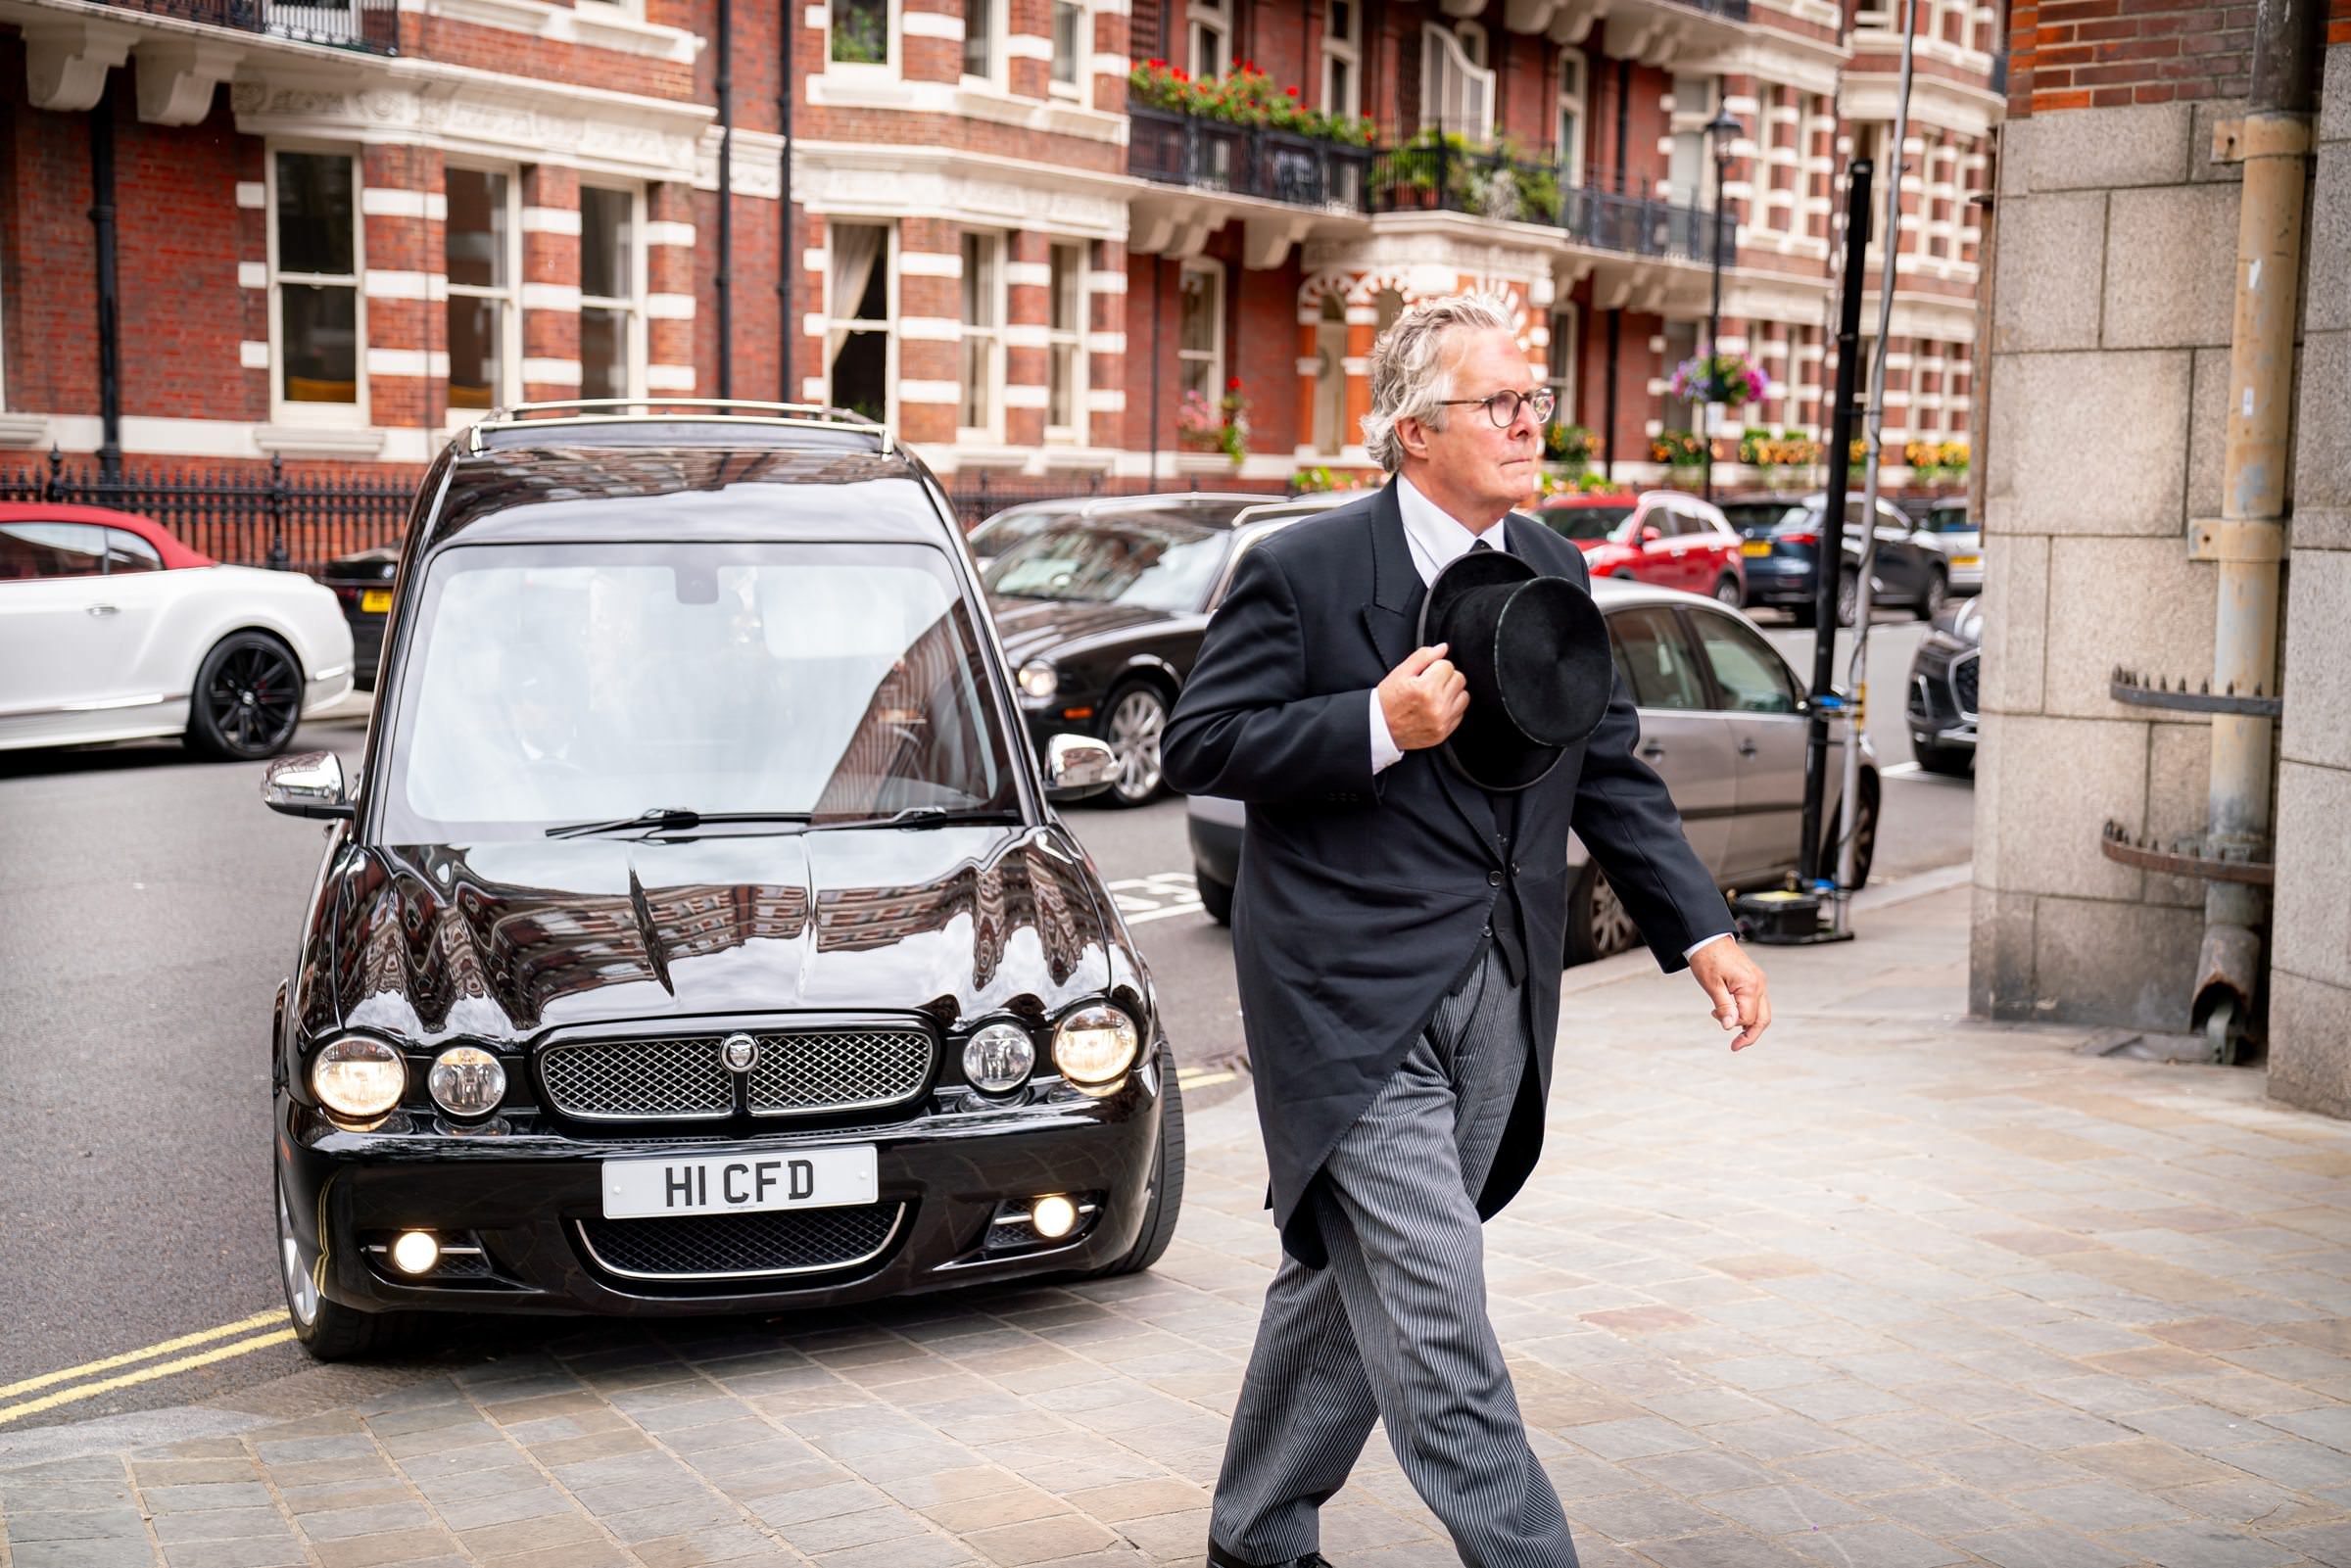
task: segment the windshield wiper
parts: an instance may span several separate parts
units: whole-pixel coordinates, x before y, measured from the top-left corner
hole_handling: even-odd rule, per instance
[[[811,831],[846,828],[866,828],[911,826],[936,826],[986,823],[1000,823],[1020,820],[1019,810],[1011,807],[958,807],[924,805],[905,808],[887,816],[822,822],[811,824]]]
[[[703,813],[684,808],[651,808],[631,818],[593,821],[546,829],[545,835],[552,838],[585,836],[640,830],[650,832],[692,830],[706,824],[754,823],[806,824],[812,819],[806,812],[727,812]]]

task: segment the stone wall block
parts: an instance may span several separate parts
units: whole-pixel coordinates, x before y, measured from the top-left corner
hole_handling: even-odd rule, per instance
[[[1999,352],[2023,352],[2095,348],[2099,340],[2102,275],[2105,256],[2108,197],[2100,192],[2035,195],[2003,210],[1996,257],[1998,314],[1992,342]]]
[[[1995,369],[1997,383],[1988,443],[2018,531],[2042,534],[2184,537],[2183,444],[2187,432],[2191,356],[2184,350],[2005,355]]]
[[[2208,723],[2150,725],[2146,814],[2142,831],[2168,844],[2176,836],[2200,833],[2209,822],[2211,734]],[[2201,911],[2205,902],[2205,884],[2201,879],[2149,873],[2144,877],[2146,902]]]
[[[2351,142],[2323,146],[2319,155],[2305,237],[2306,285],[2303,332],[2312,334],[2351,328]],[[2345,74],[2351,74],[2351,55],[2345,57]]]
[[[1998,127],[1998,153],[1994,161],[1996,171],[1996,195],[2004,204],[2032,194],[2032,151],[2035,134],[2045,121],[2032,119],[2010,119]]]
[[[2188,1031],[2190,991],[2204,926],[2202,910],[2045,896],[2036,903],[2034,932],[2035,1015],[2052,1022],[2094,1022],[2172,1032]]]
[[[1970,1010],[1975,1016],[2010,1020],[2029,1020],[2039,1016],[2033,971],[2036,898],[2028,894],[2001,891],[1979,882],[1973,893],[1971,925]],[[1985,875],[1979,860],[1977,876]]]
[[[2110,200],[2103,300],[2103,344],[2110,348],[2187,348],[2231,343],[2239,192],[2233,185],[2210,184],[2115,191]]]
[[[2344,896],[2351,873],[2351,772],[2287,760],[2279,768],[2276,832],[2279,878],[2274,904],[2274,967],[2337,986],[2351,987],[2351,899]],[[2338,1033],[2338,1047],[2351,1053],[2351,1035]]]
[[[1984,650],[1982,658],[1983,702],[1987,712],[2033,714],[2040,711],[2043,700],[2043,671],[2048,606],[2049,539],[2036,536],[2016,536],[2005,539],[1986,553]]]
[[[2338,45],[2328,51],[2324,71],[2322,108],[2318,133],[2323,143],[2351,143],[2351,45]]]
[[[2339,1117],[2351,1117],[2351,1046],[2346,1045],[2345,1019],[2351,1019],[2351,990],[2288,973],[2272,971],[2269,996],[2268,1087],[2273,1098]]]
[[[2328,332],[2305,339],[2295,425],[2312,436],[2299,444],[2292,492],[2295,508],[2351,508],[2351,332]]]
[[[2000,719],[1990,756],[1978,759],[1980,776],[1986,763],[1997,768],[1995,797],[2016,804],[2003,812],[1991,882],[2003,890],[2097,899],[2136,900],[2141,895],[2142,873],[2105,858],[2100,848],[2101,828],[2108,819],[2135,825],[2144,818],[2148,726],[2142,722],[2011,716]]]
[[[2188,560],[2184,539],[2060,538],[2050,541],[2047,592],[2049,605],[2042,710],[2048,714],[2094,718],[2149,720],[2162,711],[2118,704],[2110,694],[2111,668],[2118,663],[2152,678],[2198,680],[2213,669],[2215,566]],[[2205,722],[2198,716],[2165,714],[2157,723]]]
[[[2345,657],[2343,629],[2351,626],[2351,551],[2296,547],[2292,554],[2284,628],[2285,661],[2283,687],[2288,698],[2282,722],[2281,752],[2288,759],[2351,771],[2351,660]],[[2336,840],[2351,845],[2351,818],[2336,825]],[[2351,863],[2344,864],[2344,885],[2351,888]]]
[[[2055,114],[2032,119],[2031,167],[2023,176],[2035,194],[2057,190],[2092,190],[2176,184],[2190,178],[2189,137],[2193,119],[2189,103],[2175,103]]]

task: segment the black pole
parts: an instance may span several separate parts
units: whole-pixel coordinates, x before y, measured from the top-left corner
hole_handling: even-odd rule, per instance
[[[792,390],[793,335],[792,281],[798,261],[793,254],[794,226],[792,204],[792,116],[796,86],[793,73],[793,38],[799,22],[788,6],[781,12],[778,119],[782,140],[778,212],[779,251],[775,285],[779,308],[779,367],[778,402],[799,402]]]
[[[731,293],[732,238],[732,146],[731,20],[732,0],[717,0],[715,42],[718,55],[715,79],[716,114],[720,137],[717,159],[717,252],[714,290],[717,320],[717,395],[724,399],[732,396],[732,331]],[[792,19],[788,13],[783,18],[785,33],[789,34]]]
[[[1604,461],[1604,476],[1612,482],[1617,412],[1621,309],[1609,309],[1607,321],[1607,378],[1604,404],[1603,455]]]
[[[1620,56],[1617,61],[1615,95],[1614,175],[1611,195],[1624,195],[1627,170],[1627,139],[1629,132],[1629,106],[1632,61]]]
[[[88,215],[93,224],[98,312],[98,351],[102,434],[99,455],[103,479],[111,486],[120,481],[121,473],[118,245],[113,97],[110,84],[89,114],[90,164],[93,201]]]
[[[1711,289],[1705,362],[1710,364],[1721,356],[1718,343],[1722,265],[1722,230],[1723,187],[1727,172],[1727,157],[1718,149],[1714,159],[1717,176],[1714,207],[1710,219]],[[1703,498],[1710,502],[1713,499],[1711,432],[1702,431],[1703,470]],[[1715,390],[1713,374],[1709,373],[1706,379],[1708,390]]]
[[[1151,339],[1150,363],[1155,368],[1161,364],[1161,327],[1164,298],[1164,257],[1154,256],[1151,261]],[[1162,376],[1154,372],[1149,378],[1150,383],[1148,447],[1149,452],[1149,488],[1156,492],[1159,481],[1159,445]]]
[[[1861,300],[1872,215],[1870,202],[1873,166],[1868,159],[1849,164],[1844,287],[1841,303],[1826,492],[1816,546],[1814,624],[1815,647],[1808,725],[1799,879],[1806,890],[1818,880],[1829,749],[1829,709],[1822,698],[1833,697],[1837,614],[1857,363]]]

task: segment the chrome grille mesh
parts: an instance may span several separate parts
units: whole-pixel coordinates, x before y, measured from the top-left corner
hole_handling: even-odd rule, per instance
[[[696,1037],[593,1041],[552,1045],[542,1054],[540,1071],[550,1106],[562,1115],[588,1120],[723,1119],[735,1111],[735,1077],[720,1061],[720,1034]],[[804,1115],[897,1106],[919,1094],[931,1078],[934,1051],[932,1037],[922,1029],[875,1028],[758,1034],[758,1062],[744,1077],[749,1109],[761,1116]]]
[[[632,1277],[694,1280],[813,1273],[856,1265],[878,1257],[896,1233],[904,1206],[895,1202],[857,1207],[634,1219],[580,1219],[580,1232],[592,1260],[608,1271]]]
[[[721,1063],[716,1039],[663,1039],[586,1042],[549,1047],[541,1058],[541,1075],[551,1104],[562,1114],[588,1119],[707,1118],[727,1117],[733,1110],[733,1078]]]
[[[930,1077],[933,1048],[929,1034],[909,1028],[759,1036],[759,1060],[748,1075],[748,1102],[755,1115],[781,1115],[868,1108],[898,1103],[920,1092]]]
[[[1970,652],[1954,662],[1951,672],[1951,680],[1955,699],[1962,716],[1972,719],[1978,715],[1980,654]]]

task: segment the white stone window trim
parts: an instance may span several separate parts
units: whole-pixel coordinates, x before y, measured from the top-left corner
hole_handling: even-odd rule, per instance
[[[976,73],[960,67],[959,82],[964,88],[1002,93],[1007,90],[1008,67],[1008,17],[1012,0],[966,0],[966,13],[963,20],[965,40],[972,39],[969,9],[975,2],[987,7],[983,29],[985,47],[985,71]],[[969,66],[968,49],[963,58],[964,65]]]
[[[835,328],[846,333],[881,333],[885,343],[885,423],[894,429],[899,422],[899,334],[896,329],[900,314],[900,228],[898,222],[885,218],[841,218],[838,226],[878,227],[884,231],[883,246],[875,264],[886,267],[885,316],[879,321],[840,314],[840,309],[854,309],[858,302],[834,300],[830,264],[824,275],[824,312],[821,318],[810,316],[803,325],[823,329],[818,334],[820,376],[808,378],[809,387],[821,387],[819,402],[840,406],[833,386],[829,336]],[[950,402],[956,394],[952,383],[940,383],[949,390],[939,402]],[[952,259],[960,263],[960,253]],[[828,227],[836,226],[829,216]]]
[[[501,288],[455,284],[448,277],[446,249],[449,229],[445,219],[443,270],[435,284],[428,285],[427,298],[438,293],[445,316],[449,298],[492,299],[502,303],[500,348],[501,384],[493,390],[493,406],[510,405],[522,400],[521,364],[524,340],[522,313],[524,308],[521,169],[515,166],[451,156],[444,162],[447,168],[504,176],[505,183],[506,254],[503,259],[506,285]],[[471,423],[480,412],[447,407],[452,424]],[[447,342],[446,319],[442,327]]]
[[[1088,356],[1084,340],[1090,324],[1091,297],[1083,285],[1088,271],[1087,244],[1055,241],[1048,248],[1045,344],[1048,411],[1054,360],[1066,349],[1070,372],[1068,406],[1072,421],[1063,425],[1046,424],[1045,442],[1054,445],[1084,445],[1087,434]],[[1069,325],[1057,328],[1050,324],[1057,292],[1065,296],[1060,302],[1068,316]],[[1062,277],[1058,292],[1053,286],[1050,273],[1059,261]]]
[[[987,291],[994,325],[978,329],[959,315],[957,324],[959,345],[980,337],[987,351],[987,362],[983,378],[986,405],[984,421],[978,425],[963,424],[962,386],[957,382],[957,444],[1003,442],[1004,407],[1001,391],[1005,384],[1006,348],[1005,333],[1009,323],[1009,287],[1004,273],[1009,246],[1003,233],[964,230],[964,239],[978,241],[979,262],[987,275],[981,285]],[[959,285],[965,280],[961,252],[957,253]]]
[[[1561,48],[1558,74],[1555,130],[1559,133],[1556,154],[1559,177],[1565,186],[1580,186],[1583,178],[1587,119],[1587,61],[1580,47],[1572,45]]]
[[[1047,96],[1082,104],[1090,98],[1088,64],[1091,58],[1094,24],[1092,8],[1083,0],[1047,0]],[[1065,83],[1059,75],[1065,62],[1060,43],[1060,21],[1065,10],[1076,12],[1072,44],[1065,61],[1071,76]]]
[[[648,296],[647,194],[643,184],[583,179],[580,188],[620,192],[630,198],[628,267],[631,293],[627,296],[591,296],[582,291],[579,304],[582,312],[592,308],[624,311],[626,386],[620,396],[640,399],[648,394]],[[584,232],[585,203],[583,199],[583,254],[588,239]]]
[[[1182,366],[1194,362],[1205,363],[1208,372],[1204,379],[1212,407],[1223,395],[1226,381],[1225,304],[1226,275],[1223,263],[1206,258],[1183,261],[1179,275],[1177,335],[1178,402],[1182,383]],[[1185,350],[1181,345],[1180,317],[1181,306],[1180,277],[1198,274],[1211,280],[1208,297],[1211,327],[1211,347],[1205,351]]]
[[[1321,67],[1319,99],[1326,115],[1356,117],[1362,113],[1362,35],[1364,0],[1342,0],[1347,6],[1349,27],[1343,31],[1333,31],[1327,27],[1327,8],[1320,47]],[[1346,67],[1347,93],[1340,95],[1334,87],[1334,64]]]
[[[268,274],[268,367],[271,424],[281,426],[359,430],[369,425],[369,391],[366,358],[368,312],[363,280],[366,276],[364,162],[357,148],[325,142],[273,138],[265,139],[263,190]],[[278,166],[280,154],[342,157],[352,166],[353,211],[353,271],[347,279],[338,275],[282,272],[279,267]],[[286,401],[282,373],[286,353],[281,287],[289,282],[299,285],[350,286],[354,296],[355,401],[348,404]]]
[[[1195,80],[1219,76],[1231,68],[1232,0],[1186,0],[1185,65]],[[1214,36],[1218,42],[1218,64],[1213,72],[1204,67],[1200,44],[1204,36]]]
[[[1556,404],[1552,423],[1563,425],[1575,424],[1581,323],[1579,310],[1572,303],[1562,302],[1551,308],[1547,329],[1550,369],[1545,382],[1555,393]]]
[[[834,56],[834,15],[840,6],[840,0],[812,5],[808,9],[811,25],[821,17],[824,39],[822,74],[848,80],[897,80],[901,78],[901,63],[904,57],[904,35],[901,0],[883,0],[886,12],[884,58],[879,62],[853,62],[837,60]]]

